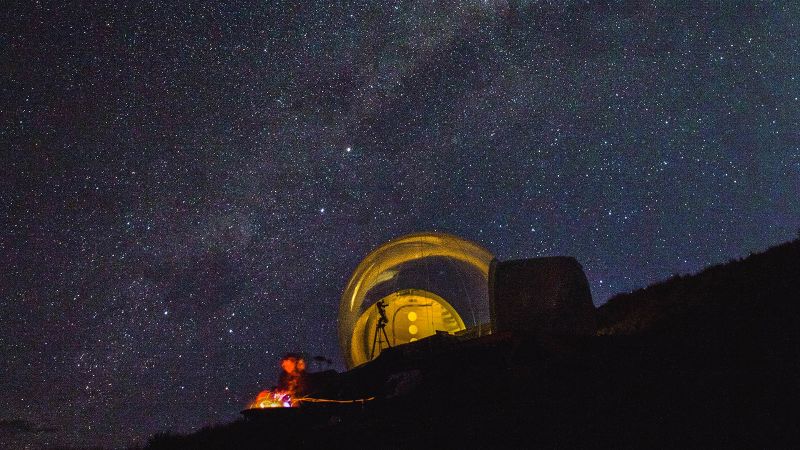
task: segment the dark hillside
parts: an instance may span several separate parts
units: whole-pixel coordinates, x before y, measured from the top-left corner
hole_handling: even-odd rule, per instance
[[[795,447],[800,307],[800,241],[791,242],[745,259],[710,268],[692,276],[674,278],[633,293],[617,296],[598,310],[601,335],[570,338],[506,332],[462,342],[443,334],[384,352],[376,360],[339,376],[339,394],[348,399],[371,391],[377,399],[362,405],[316,406],[288,409],[183,436],[158,435],[149,442],[148,449],[245,448],[501,448],[650,448]]]
[[[799,350],[794,344],[800,341],[800,239],[771,248],[764,252],[722,265],[712,266],[695,275],[674,277],[635,292],[616,296],[597,310],[600,335],[652,335],[694,347],[699,351],[706,351],[718,354],[728,352],[730,357],[741,356],[745,350],[767,357],[796,362]]]

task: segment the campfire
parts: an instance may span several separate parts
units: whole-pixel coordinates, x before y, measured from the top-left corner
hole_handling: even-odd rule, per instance
[[[252,414],[257,412],[252,410],[261,410],[277,408],[297,408],[303,403],[363,404],[368,401],[374,400],[374,397],[354,399],[327,399],[309,395],[309,377],[305,371],[306,367],[302,355],[294,353],[288,353],[281,361],[281,369],[277,386],[260,392],[254,400],[249,403],[244,413],[248,411]]]
[[[277,386],[271,389],[261,391],[257,396],[255,400],[248,405],[248,409],[285,408],[289,408],[299,406],[299,400],[298,395],[302,389],[302,380],[305,374],[305,361],[301,354],[289,353],[281,361],[281,370]]]

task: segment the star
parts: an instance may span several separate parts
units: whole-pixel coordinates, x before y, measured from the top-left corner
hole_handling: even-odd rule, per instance
[[[169,429],[192,429],[236,418],[254,386],[270,386],[278,359],[288,350],[326,356],[343,371],[337,336],[338,298],[352,271],[371,250],[394,237],[425,230],[445,231],[481,244],[501,260],[548,255],[574,255],[586,270],[595,304],[670,277],[746,255],[796,237],[799,216],[800,154],[795,124],[800,123],[800,70],[792,25],[800,22],[800,3],[765,1],[747,14],[733,15],[711,1],[696,5],[691,14],[652,0],[588,7],[581,2],[434,2],[425,8],[372,2],[332,9],[322,1],[292,10],[290,21],[268,1],[237,8],[210,5],[199,14],[188,2],[177,2],[167,15],[123,0],[117,9],[21,1],[6,21],[9,77],[3,144],[19,151],[2,153],[3,274],[0,289],[8,306],[0,317],[3,369],[14,388],[0,389],[4,418],[39,418],[53,433],[38,433],[13,448],[142,446],[152,434]],[[175,405],[204,404],[176,415]],[[227,392],[209,385],[209,380],[224,380]],[[58,396],[39,396],[44,386]]]

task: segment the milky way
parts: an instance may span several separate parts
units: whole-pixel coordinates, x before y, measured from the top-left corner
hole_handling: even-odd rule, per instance
[[[0,348],[0,442],[124,445],[143,441],[155,431],[185,431],[234,418],[255,392],[274,383],[279,355],[294,350],[330,357],[342,368],[336,341],[336,315],[340,291],[361,257],[389,238],[420,230],[446,231],[480,243],[501,259],[572,254],[583,264],[597,305],[615,294],[756,251],[797,236],[800,218],[800,2],[716,2],[639,0],[635,1],[459,1],[261,2],[231,6],[132,2],[124,6],[23,2],[3,8],[0,152]]]

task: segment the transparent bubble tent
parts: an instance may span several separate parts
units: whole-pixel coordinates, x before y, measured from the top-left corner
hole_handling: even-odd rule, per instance
[[[407,235],[386,242],[368,254],[356,268],[344,290],[339,310],[339,342],[347,367],[352,368],[375,358],[383,349],[405,344],[442,332],[453,334],[473,334],[477,336],[490,332],[490,311],[487,284],[493,255],[481,246],[459,237],[443,233],[427,232]]]

